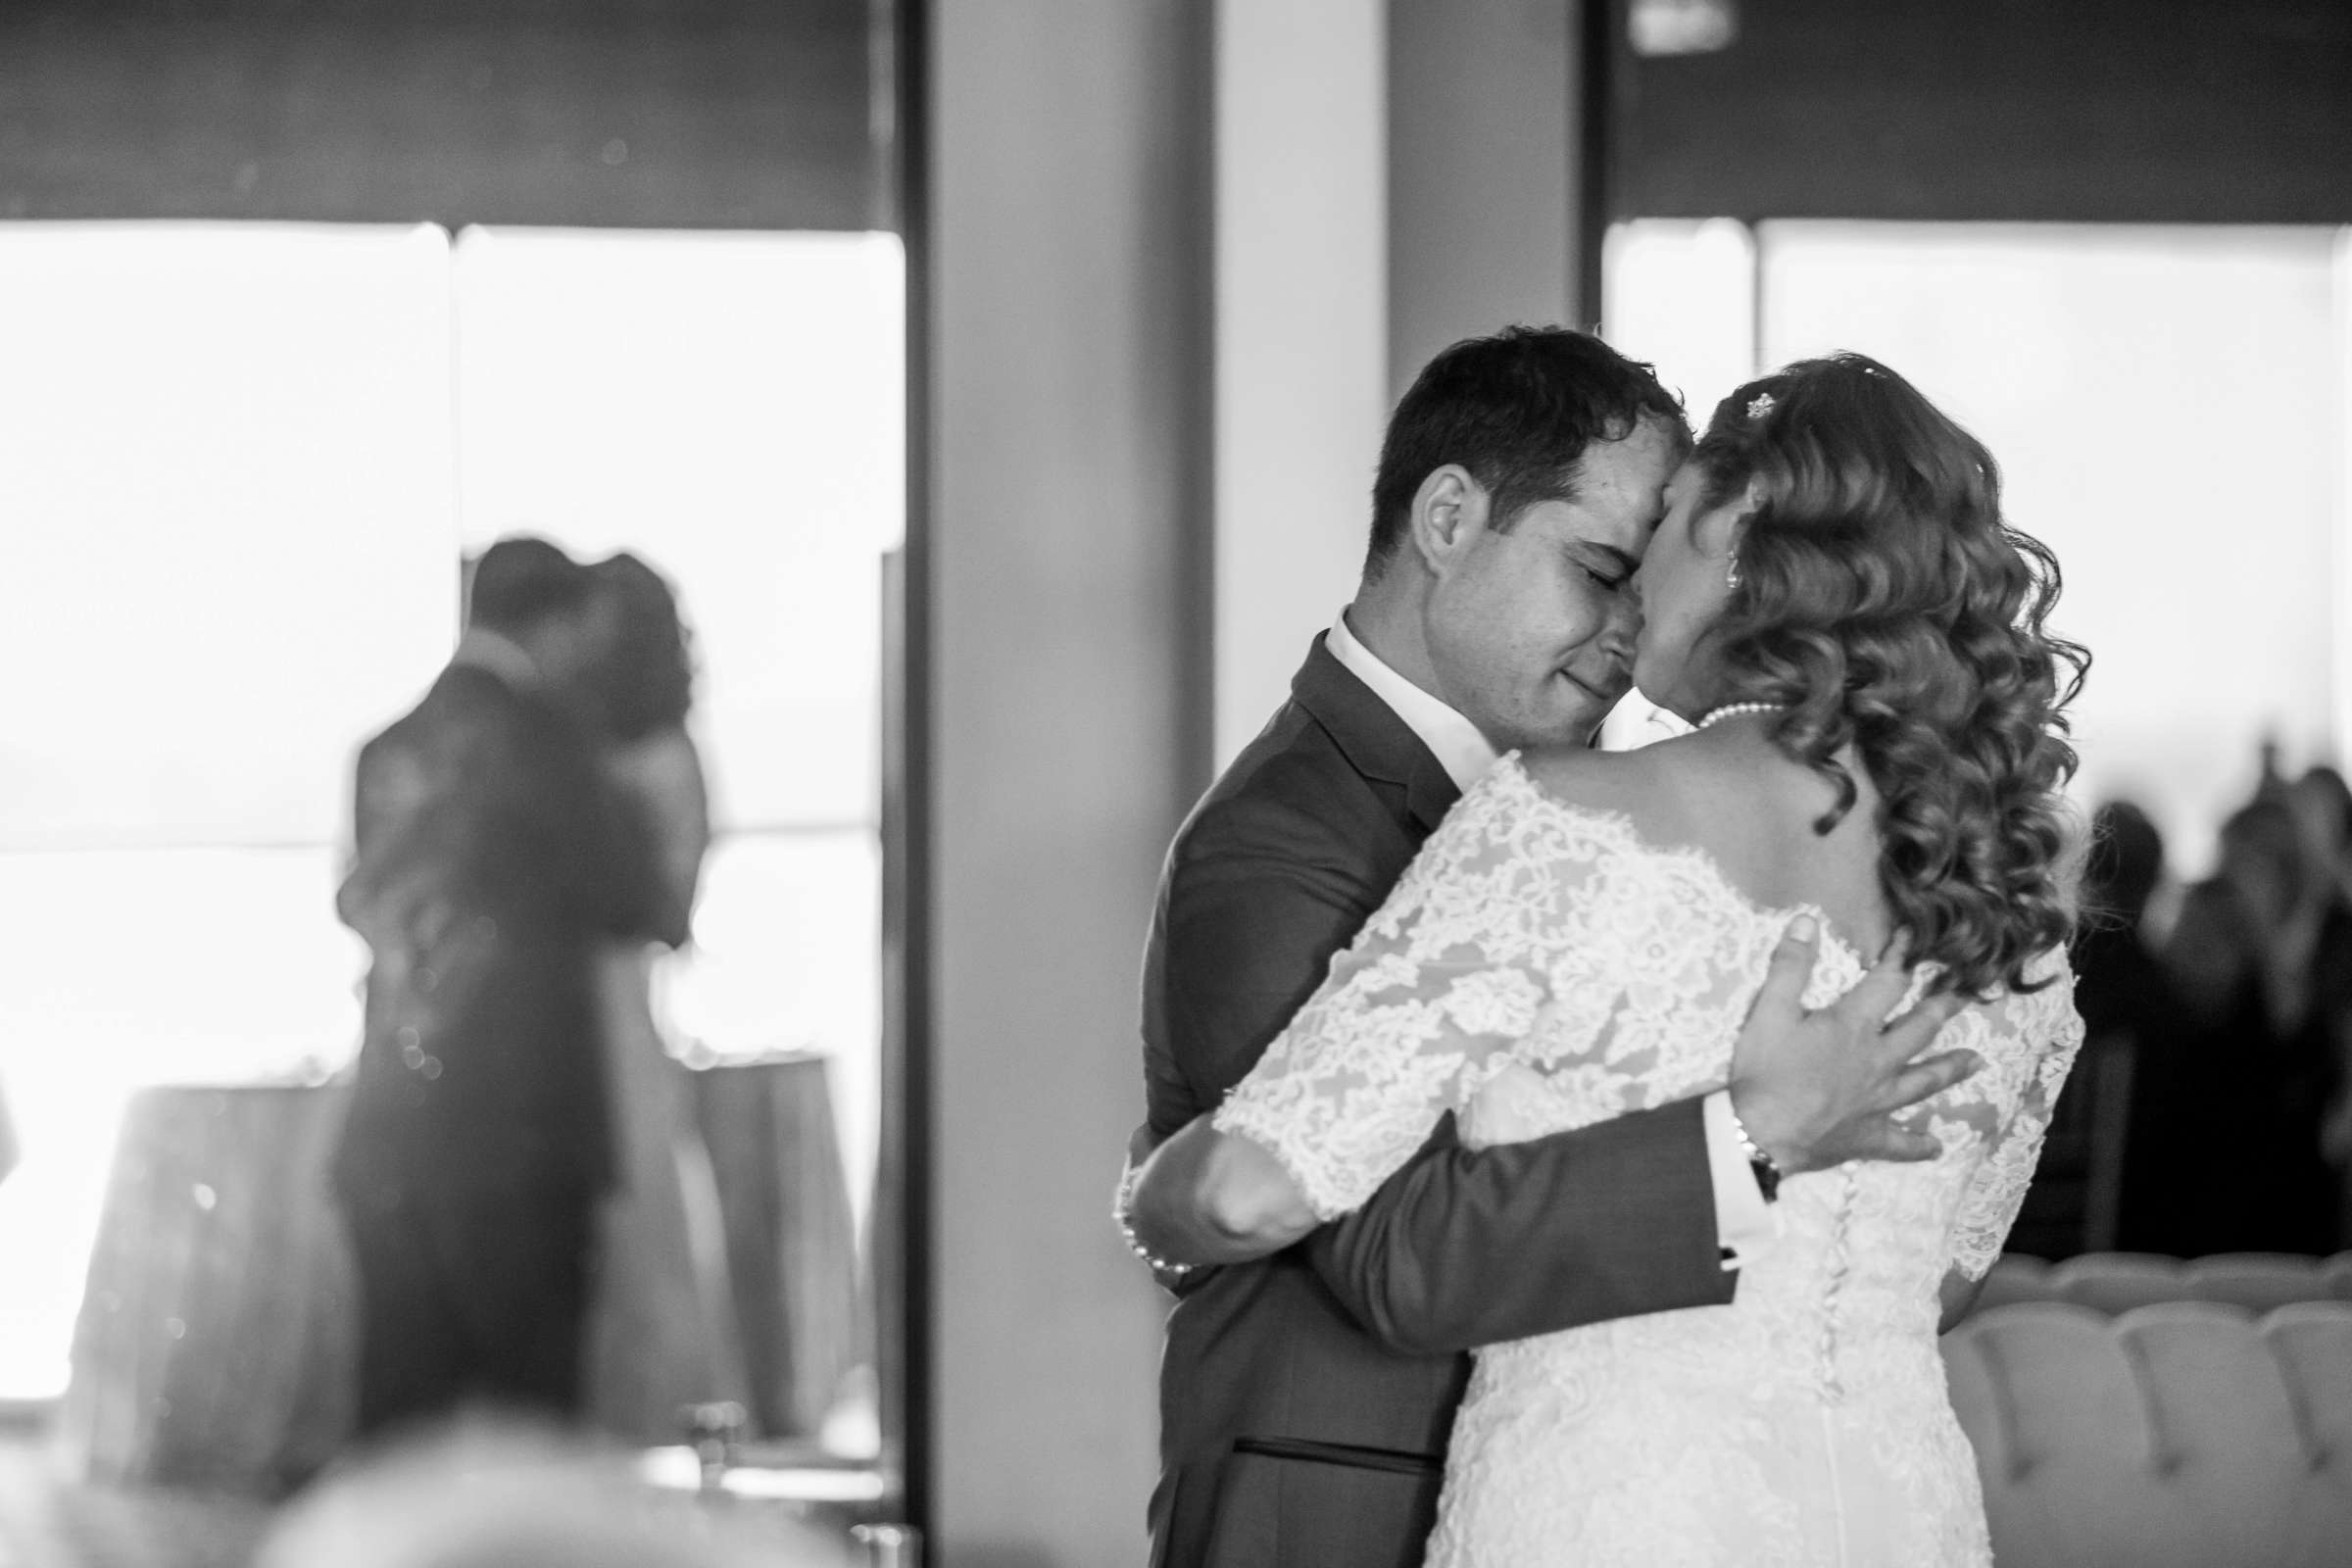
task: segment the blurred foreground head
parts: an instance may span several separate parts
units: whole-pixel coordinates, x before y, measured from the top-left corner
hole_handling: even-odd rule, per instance
[[[324,1479],[287,1507],[255,1560],[255,1568],[847,1568],[852,1560],[844,1544],[771,1514],[761,1514],[755,1524],[722,1510],[698,1509],[684,1496],[660,1494],[634,1476],[629,1454],[586,1448],[560,1436],[513,1426],[457,1429],[435,1439],[387,1449]]]

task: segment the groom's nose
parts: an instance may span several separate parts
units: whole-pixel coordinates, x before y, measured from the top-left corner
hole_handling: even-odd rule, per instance
[[[1634,659],[1642,622],[1639,592],[1630,581],[1623,592],[1617,594],[1601,635],[1601,646],[1612,658],[1629,666]]]

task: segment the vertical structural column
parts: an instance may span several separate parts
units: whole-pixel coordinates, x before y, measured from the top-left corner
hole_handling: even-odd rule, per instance
[[[2334,597],[2331,711],[2333,760],[2340,769],[2352,762],[2352,225],[2336,231],[2333,263],[2336,478],[2334,502]]]
[[[1388,340],[1390,392],[1399,395],[1422,365],[1447,343],[1514,323],[1591,325],[1592,310],[1577,303],[1580,96],[1583,90],[1580,4],[1503,0],[1387,0],[1390,41],[1387,65],[1389,115]]]
[[[1385,0],[1219,0],[1216,11],[1214,753],[1221,767],[1280,705],[1308,641],[1352,594],[1364,548],[1372,479],[1388,398]]]
[[[927,1417],[933,1560],[950,1568],[1090,1568],[1144,1559],[1145,1507],[1156,1473],[1154,1382],[1163,1302],[1116,1239],[1108,1204],[1128,1132],[1143,1115],[1135,988],[1158,863],[1199,777],[1200,728],[1187,705],[1197,658],[1185,585],[1207,525],[1208,11],[1190,0],[935,0],[927,19],[930,194],[928,597],[931,612],[930,1118],[931,1290],[927,1303],[932,1388]]]

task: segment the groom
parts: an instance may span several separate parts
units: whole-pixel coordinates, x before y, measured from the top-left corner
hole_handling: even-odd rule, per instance
[[[523,1405],[557,1417],[577,1413],[580,1336],[593,1283],[595,1214],[615,1174],[607,1089],[596,1030],[592,955],[607,936],[682,937],[642,829],[608,785],[571,694],[612,634],[611,610],[590,573],[544,540],[504,539],[484,553],[473,574],[466,630],[450,663],[416,709],[362,748],[355,777],[355,861],[338,895],[338,911],[371,946],[364,1039],[331,1175],[353,1248],[361,1308],[357,1429],[365,1438],[478,1400]]]
[[[1780,1176],[1858,1158],[1932,1158],[1938,1146],[1889,1116],[1966,1075],[1964,1053],[1913,1062],[1952,1005],[1924,1006],[1882,1030],[1906,977],[1888,962],[1835,1008],[1806,1016],[1797,1004],[1813,952],[1789,940],[1741,1035],[1730,1090],[1532,1142],[1471,1152],[1454,1143],[1450,1123],[1362,1209],[1288,1250],[1250,1264],[1163,1275],[1175,1292],[1161,1380],[1163,1472],[1150,1507],[1155,1568],[1413,1568],[1434,1518],[1446,1438],[1474,1347],[1628,1316],[1730,1301],[1740,1250],[1772,1235],[1771,1188]],[[1517,328],[1454,345],[1428,366],[1394,413],[1375,482],[1370,551],[1357,596],[1309,652],[1287,704],[1197,807],[1169,852],[1148,953],[1143,996],[1150,1145],[1216,1105],[1306,998],[1453,802],[1506,748],[1584,743],[1627,687],[1639,613],[1630,583],[1690,440],[1679,402],[1643,368],[1581,332]]]

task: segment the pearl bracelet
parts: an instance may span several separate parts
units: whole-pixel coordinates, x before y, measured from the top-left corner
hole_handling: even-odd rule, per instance
[[[1132,1225],[1132,1206],[1136,1189],[1142,1174],[1142,1167],[1129,1162],[1124,1169],[1116,1190],[1112,1217],[1128,1250],[1156,1274],[1177,1277],[1191,1272],[1195,1265],[1170,1261],[1156,1256],[1140,1240]]]

